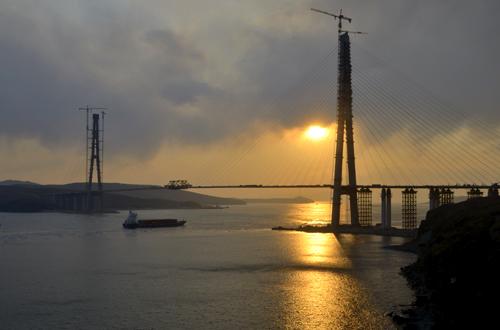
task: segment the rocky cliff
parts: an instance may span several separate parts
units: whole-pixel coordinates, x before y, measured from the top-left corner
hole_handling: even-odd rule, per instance
[[[478,198],[456,204],[447,205],[428,212],[426,219],[420,226],[415,243],[418,255],[416,262],[402,269],[402,274],[407,278],[410,285],[416,292],[416,307],[406,313],[413,316],[413,321],[405,323],[408,327],[425,328],[449,328],[470,327],[479,328],[497,319],[496,312],[500,289],[500,198]]]

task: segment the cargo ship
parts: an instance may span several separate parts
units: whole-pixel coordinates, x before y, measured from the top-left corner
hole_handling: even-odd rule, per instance
[[[138,220],[138,214],[129,210],[129,214],[127,218],[123,223],[123,227],[127,229],[146,228],[152,228],[173,227],[177,227],[182,226],[187,222],[183,220],[171,219],[156,219]]]

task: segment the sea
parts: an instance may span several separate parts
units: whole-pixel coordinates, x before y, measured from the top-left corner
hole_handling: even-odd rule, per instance
[[[102,215],[88,215],[53,213],[14,214],[0,212],[0,329],[391,329],[396,327],[386,314],[401,305],[409,305],[414,298],[404,279],[399,275],[400,268],[416,260],[413,254],[387,249],[383,247],[404,243],[405,238],[273,231],[270,227],[326,223],[330,216],[330,203],[317,202],[309,204],[250,204],[220,209],[139,211],[140,218],[175,218],[187,220],[186,227],[126,230],[121,225],[128,211]]]

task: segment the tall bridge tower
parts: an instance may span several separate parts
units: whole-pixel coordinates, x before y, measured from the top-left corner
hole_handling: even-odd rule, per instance
[[[342,25],[343,21],[347,21],[351,23],[352,19],[343,15],[341,9],[338,15],[312,8],[311,10],[334,17],[338,21],[338,42],[339,46],[338,55],[338,84],[337,107],[337,135],[335,156],[334,175],[332,206],[332,226],[338,226],[340,222],[341,198],[343,194],[348,195],[350,203],[351,225],[359,225],[357,187],[355,162],[354,141],[352,103],[352,88],[351,75],[352,69],[351,65],[350,40],[349,34],[354,33],[359,34],[363,32],[354,32],[343,30]],[[347,189],[342,189],[342,173],[344,149],[344,144],[346,144],[347,154],[347,160],[348,182]]]

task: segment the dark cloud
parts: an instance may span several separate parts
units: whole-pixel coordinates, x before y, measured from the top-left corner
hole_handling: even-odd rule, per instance
[[[166,140],[188,143],[206,143],[243,130],[257,121],[271,121],[284,126],[298,125],[313,118],[332,122],[335,117],[335,52],[327,56],[335,47],[335,21],[307,11],[311,5],[333,11],[342,6],[354,19],[352,29],[369,31],[369,36],[357,37],[354,45],[356,66],[361,72],[374,73],[391,88],[399,87],[397,75],[384,73],[389,66],[416,81],[422,95],[428,92],[459,106],[465,112],[474,107],[474,115],[496,117],[498,106],[497,88],[500,82],[499,45],[496,41],[500,23],[495,16],[500,8],[497,1],[401,1],[391,0],[369,1],[278,1],[269,15],[267,1],[229,6],[223,2],[173,1],[169,3],[149,0],[136,4],[119,1],[68,1],[0,0],[0,63],[2,70],[0,77],[0,135],[7,137],[35,137],[48,146],[81,143],[82,114],[78,115],[76,108],[87,104],[108,106],[110,110],[107,138],[113,152],[145,153],[153,151]],[[428,107],[411,111],[430,111],[419,115],[433,116]],[[405,120],[386,114],[388,120]],[[458,124],[464,119],[449,119]],[[362,87],[358,87],[357,93],[365,93]],[[254,18],[260,12],[260,21]]]

